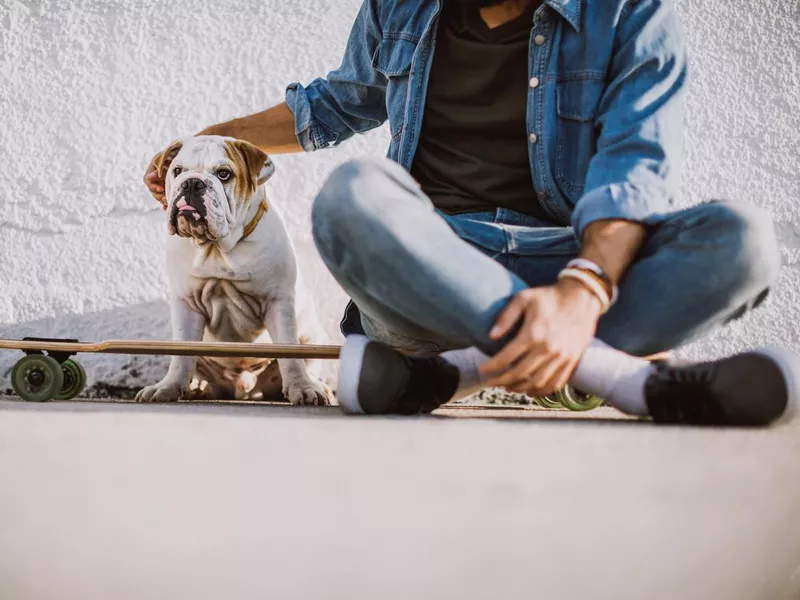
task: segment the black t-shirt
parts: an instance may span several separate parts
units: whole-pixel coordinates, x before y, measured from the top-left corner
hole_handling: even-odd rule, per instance
[[[450,214],[507,208],[547,219],[534,193],[530,166],[526,120],[529,85],[528,70],[529,40],[536,1],[520,17],[491,30],[481,18],[478,8],[461,6],[446,2],[439,25],[434,56],[427,93],[422,129],[411,172],[436,207]]]

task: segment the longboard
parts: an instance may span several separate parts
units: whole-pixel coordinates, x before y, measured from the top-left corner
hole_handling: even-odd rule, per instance
[[[23,399],[29,401],[68,400],[77,397],[86,385],[86,375],[82,367],[69,357],[81,353],[97,353],[143,355],[158,355],[280,359],[285,358],[310,359],[338,359],[341,346],[325,345],[249,343],[142,340],[111,340],[99,342],[82,342],[71,339],[25,338],[21,340],[0,339],[0,349],[23,351],[26,355],[17,362],[11,373],[11,382],[15,392]]]

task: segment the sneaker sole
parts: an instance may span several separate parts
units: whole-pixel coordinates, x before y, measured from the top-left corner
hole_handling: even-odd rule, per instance
[[[358,391],[365,351],[369,343],[369,338],[359,335],[352,335],[347,337],[345,343],[342,347],[340,354],[338,386],[337,400],[344,413],[351,414],[365,414],[358,400]]]
[[[787,390],[787,405],[783,414],[773,422],[773,425],[785,424],[794,419],[800,411],[800,383],[798,380],[798,374],[800,374],[800,357],[786,350],[775,348],[761,348],[754,351],[756,353],[767,357],[777,364],[784,377]]]

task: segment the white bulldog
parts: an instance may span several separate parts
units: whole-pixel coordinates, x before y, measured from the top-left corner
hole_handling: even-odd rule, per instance
[[[186,341],[267,342],[286,344],[319,340],[318,327],[310,327],[299,337],[295,306],[296,292],[300,292],[294,251],[280,216],[268,202],[264,184],[276,170],[267,154],[247,142],[216,136],[197,136],[175,142],[155,158],[156,167],[165,180],[169,236],[166,260],[169,285],[173,339]],[[204,380],[206,394],[218,397],[255,398],[274,385],[268,376],[267,360],[182,357],[172,357],[168,372],[162,381],[139,392],[136,399],[143,402],[174,401],[186,396],[195,375]],[[329,404],[329,392],[309,373],[304,360],[278,359],[283,395],[293,404]],[[307,305],[303,321],[317,326],[312,310]]]

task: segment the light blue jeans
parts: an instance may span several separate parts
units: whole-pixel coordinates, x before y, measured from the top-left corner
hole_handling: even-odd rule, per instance
[[[556,226],[510,210],[448,216],[437,212],[408,172],[388,159],[369,158],[348,162],[334,171],[315,200],[312,213],[313,235],[324,262],[352,300],[342,323],[343,334],[365,333],[372,338],[403,348],[435,351],[474,346],[491,355],[506,343],[492,341],[487,334],[510,299],[522,289],[555,283],[559,272],[580,249],[572,228]],[[619,301],[598,323],[597,337],[616,348],[636,356],[674,349],[739,316],[763,301],[778,275],[781,259],[772,221],[764,211],[748,203],[712,202],[676,212],[661,224],[650,229],[642,249],[621,283]]]

